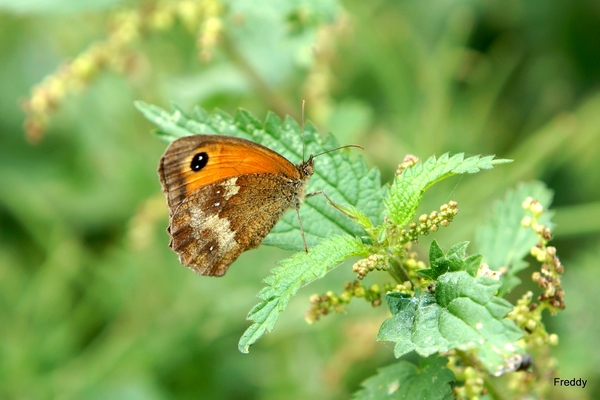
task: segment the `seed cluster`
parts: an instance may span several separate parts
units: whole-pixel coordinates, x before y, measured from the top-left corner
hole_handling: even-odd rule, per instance
[[[442,205],[439,212],[435,211],[431,212],[429,215],[424,214],[419,217],[419,222],[411,222],[409,225],[408,230],[403,229],[401,233],[404,242],[417,242],[420,235],[427,235],[431,232],[437,232],[440,226],[445,227],[449,226],[453,219],[459,213],[458,203],[454,201],[452,201]]]
[[[373,307],[381,306],[381,290],[379,285],[375,284],[368,288],[358,281],[346,283],[342,292],[339,296],[330,290],[325,294],[319,295],[314,293],[310,298],[311,305],[305,316],[305,320],[310,324],[319,320],[321,316],[329,315],[332,311],[338,313],[344,313],[346,310],[345,306],[350,303],[353,297],[364,298],[371,303]]]
[[[548,333],[542,320],[542,311],[544,307],[540,307],[534,301],[534,296],[533,292],[529,291],[520,298],[512,311],[506,316],[527,334],[518,341],[519,345],[527,352],[533,354],[533,359],[528,361],[533,364],[535,375],[543,377],[547,375],[548,379],[532,379],[534,374],[510,374],[509,378],[511,386],[515,387],[519,392],[528,395],[532,393],[547,393],[548,388],[546,384],[550,381],[550,377],[556,376],[557,372],[556,360],[549,355],[548,346],[556,346],[559,340],[558,335]],[[531,367],[522,364],[521,368],[526,370]]]
[[[487,391],[484,385],[484,380],[482,372],[477,369],[470,366],[465,366],[465,367],[457,371],[457,378],[465,382],[463,385],[454,387],[454,393],[456,398],[467,399],[475,399],[480,398],[481,395],[487,393]]]
[[[530,291],[522,296],[518,301],[514,309],[509,313],[508,317],[515,322],[514,323],[529,334],[525,337],[526,342],[536,347],[541,347],[547,345],[554,345],[558,344],[558,336],[555,334],[548,334],[545,329],[542,319],[542,314],[536,303],[532,302],[534,294]]]
[[[423,261],[419,259],[418,252],[410,251],[412,247],[412,242],[409,242],[403,245],[404,249],[401,259],[401,264],[410,279],[415,282],[421,279],[417,272],[417,271],[428,267]]]
[[[564,291],[561,286],[561,282],[560,275],[564,272],[564,268],[556,254],[556,247],[546,245],[552,238],[552,233],[548,227],[538,222],[539,217],[543,214],[544,210],[543,206],[535,199],[528,197],[523,203],[523,208],[531,212],[533,217],[525,216],[521,222],[522,226],[532,228],[538,236],[539,242],[531,248],[530,252],[541,264],[540,271],[533,272],[532,279],[544,290],[538,297],[538,301],[544,302],[550,306],[551,312],[565,308],[564,297]]]
[[[357,275],[357,279],[362,280],[370,272],[376,270],[380,271],[387,270],[389,267],[386,256],[379,254],[371,254],[368,258],[362,259],[355,263],[352,268]]]
[[[29,98],[24,101],[23,107],[27,115],[24,127],[30,141],[35,142],[40,140],[47,126],[51,113],[57,110],[68,94],[80,91],[87,86],[103,71],[110,70],[122,74],[131,74],[145,65],[135,53],[133,45],[150,32],[158,32],[171,29],[178,18],[188,30],[196,34],[200,61],[207,61],[212,58],[216,46],[222,35],[223,28],[222,15],[224,11],[220,2],[216,0],[187,0],[176,2],[158,2],[154,5],[126,10],[114,14],[110,23],[110,31],[105,40],[94,43],[71,61],[63,65],[33,88]]]
[[[408,294],[412,296],[413,294],[414,296],[414,289],[412,283],[409,281],[405,281],[405,282],[395,285],[389,283],[385,285],[385,288],[386,292],[396,292]]]
[[[399,165],[396,171],[396,175],[401,175],[404,170],[413,166],[419,162],[420,160],[418,157],[411,154],[408,154]]]
[[[477,276],[483,276],[491,278],[496,280],[500,280],[500,278],[503,272],[499,271],[492,270],[487,263],[482,263],[479,268],[477,272]]]

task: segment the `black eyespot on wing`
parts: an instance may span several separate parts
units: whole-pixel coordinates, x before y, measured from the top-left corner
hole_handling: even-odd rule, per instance
[[[205,152],[200,152],[202,153],[197,153],[192,159],[190,167],[192,171],[197,172],[199,171],[207,165],[208,159],[208,154]]]

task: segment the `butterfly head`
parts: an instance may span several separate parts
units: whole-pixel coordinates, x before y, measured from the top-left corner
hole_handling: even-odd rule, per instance
[[[365,150],[362,146],[354,144],[349,144],[351,145],[346,145],[324,151],[315,155],[310,155],[308,159],[297,165],[297,170],[301,173],[303,178],[310,177],[314,172],[314,158],[327,153],[350,147],[356,147]],[[305,106],[305,102],[303,99],[302,104],[302,117],[301,121],[302,139],[302,159],[305,160],[305,131],[304,126],[305,122],[304,113]]]
[[[308,159],[309,160],[304,161],[297,165],[297,168],[301,176],[301,180],[305,180],[314,174],[314,156],[311,155]]]

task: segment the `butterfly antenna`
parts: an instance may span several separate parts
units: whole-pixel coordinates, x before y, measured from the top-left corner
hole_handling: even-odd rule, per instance
[[[302,161],[305,161],[305,132],[304,128],[305,120],[305,100],[302,100],[301,120],[302,136],[302,146],[303,144],[302,153]]]
[[[365,149],[361,146],[356,144],[348,144],[350,145],[346,145],[331,149],[329,149],[327,150],[312,156],[312,158],[316,158],[318,156],[335,151],[346,148],[352,147],[359,148],[362,150],[364,150]]]

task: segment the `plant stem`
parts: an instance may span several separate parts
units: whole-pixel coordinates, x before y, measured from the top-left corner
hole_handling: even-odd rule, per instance
[[[393,278],[399,283],[403,283],[407,281],[414,285],[410,278],[409,278],[408,274],[401,264],[397,259],[391,257],[390,262],[391,267],[388,271]]]

